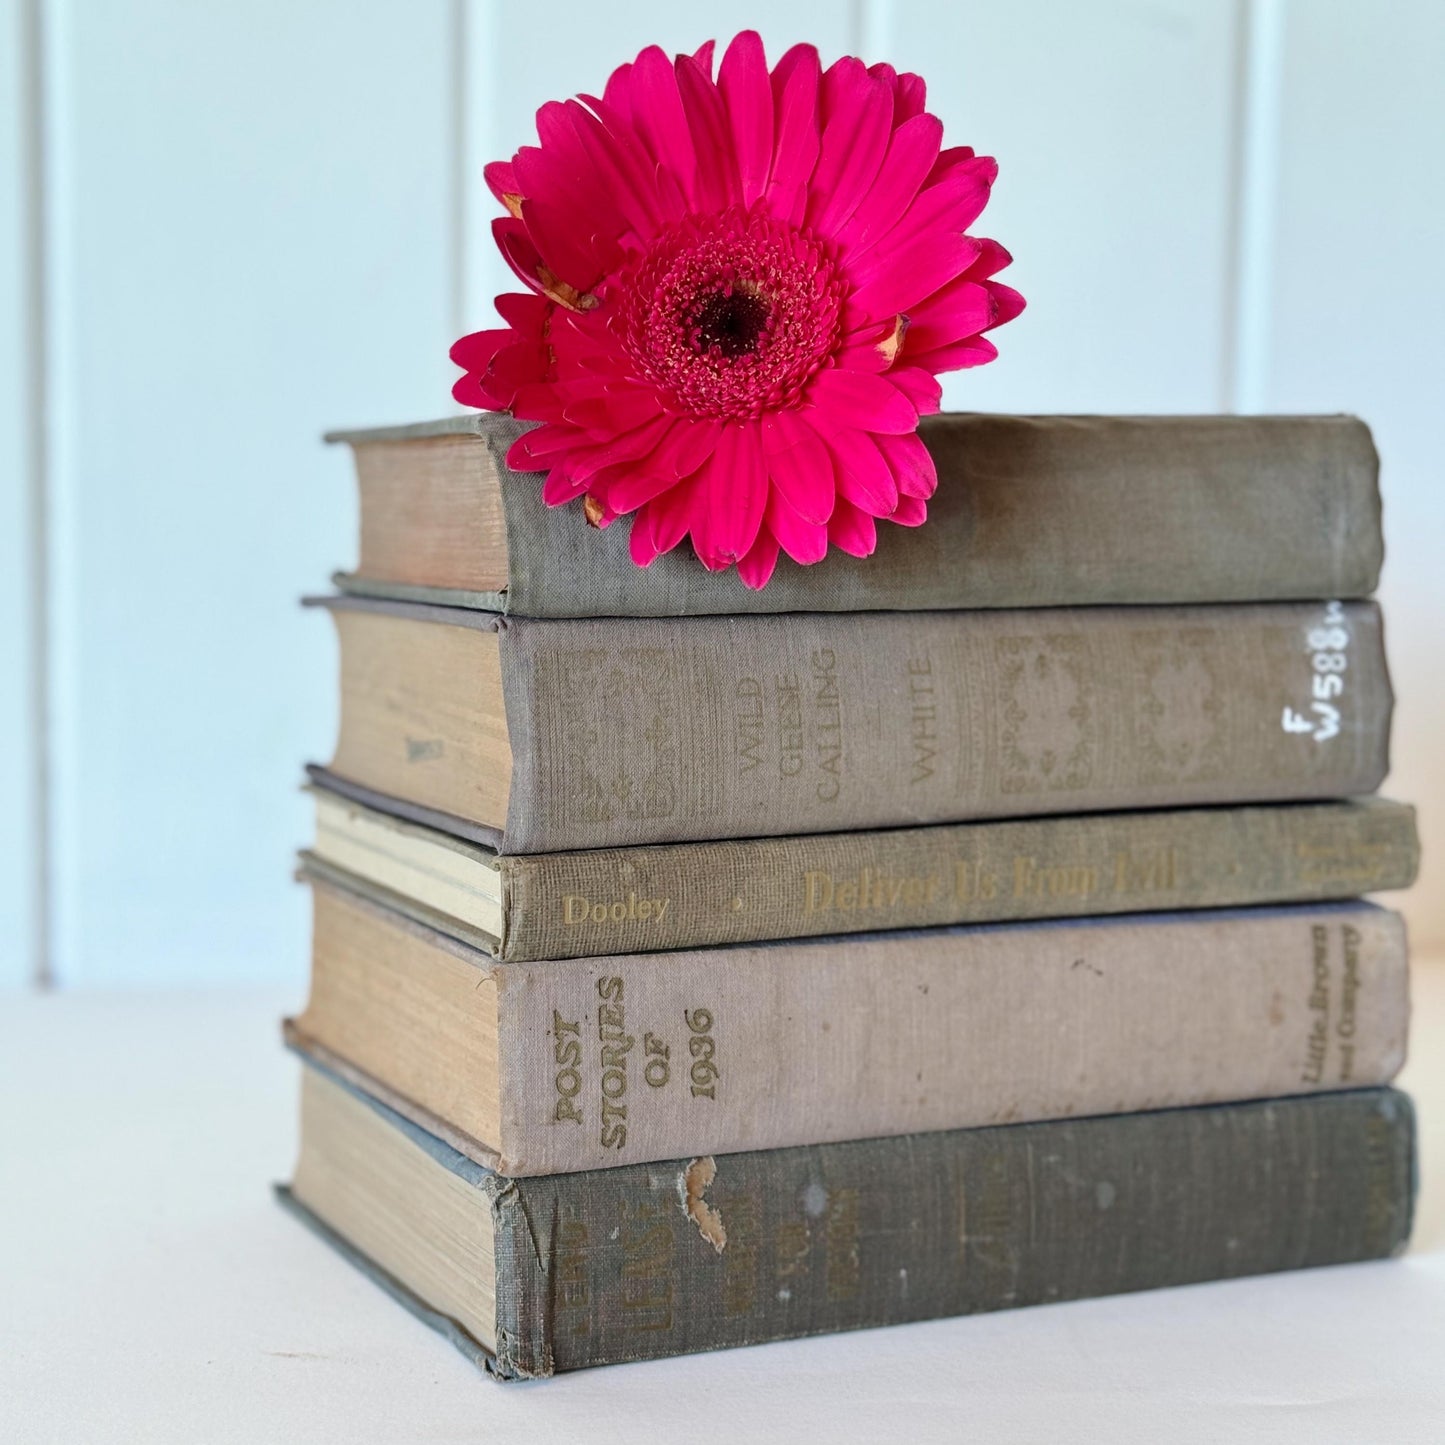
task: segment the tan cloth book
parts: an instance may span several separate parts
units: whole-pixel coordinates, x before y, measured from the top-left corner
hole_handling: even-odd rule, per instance
[[[354,893],[317,881],[311,996],[289,1031],[292,1041],[474,1159],[509,1175],[549,1174],[701,1154],[1215,1102],[1386,1083],[1403,1064],[1408,1010],[1405,932],[1399,916],[1368,904],[1326,904],[911,931],[610,958],[503,963]]]

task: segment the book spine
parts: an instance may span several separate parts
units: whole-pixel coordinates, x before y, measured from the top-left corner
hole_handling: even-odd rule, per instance
[[[1364,903],[1306,908],[1164,915],[873,935],[752,947],[497,966],[501,1173],[520,1175],[566,1172],[699,1154],[1263,1097],[1387,1082],[1403,1063],[1408,1011],[1405,929],[1399,916]]]
[[[1335,899],[1410,886],[1420,851],[1411,807],[1379,799],[1352,802],[1091,815],[935,827],[501,857],[504,930],[498,956],[515,960],[562,959],[897,928]]]
[[[532,1375],[820,1333],[1384,1257],[1401,1249],[1409,1234],[1414,1185],[1414,1118],[1406,1096],[1381,1089],[1290,1100],[730,1155],[551,1179],[496,1182],[499,1373]]]
[[[863,560],[834,553],[815,566],[799,567],[784,556],[767,588],[755,592],[740,585],[734,572],[708,573],[682,546],[640,571],[628,557],[626,528],[590,529],[583,524],[580,505],[551,509],[542,502],[542,476],[509,472],[503,459],[520,427],[504,418],[483,434],[503,490],[507,526],[510,582],[503,606],[515,616],[640,616],[1251,601],[1370,596],[1378,581],[1382,551],[1376,456],[1367,427],[1350,417],[1016,417],[975,415],[925,417],[920,428],[941,480],[924,528],[879,527],[876,552]]]
[[[505,852],[530,853],[696,839],[769,836],[1084,811],[1358,795],[1374,791],[1386,774],[1391,701],[1378,610],[1372,603],[841,615],[507,623],[502,636],[502,675],[512,763]]]

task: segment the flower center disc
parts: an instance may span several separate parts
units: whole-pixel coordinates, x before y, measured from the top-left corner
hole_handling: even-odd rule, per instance
[[[762,214],[733,210],[714,217],[691,217],[665,234],[621,276],[623,341],[641,377],[656,386],[671,409],[685,415],[738,419],[797,402],[803,386],[837,346],[843,288],[827,255],[811,236]]]
[[[701,299],[693,325],[698,350],[705,351],[715,348],[729,360],[757,350],[771,316],[772,309],[768,300],[760,294],[746,290],[718,291]]]

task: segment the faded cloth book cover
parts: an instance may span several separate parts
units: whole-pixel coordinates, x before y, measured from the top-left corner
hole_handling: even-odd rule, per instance
[[[550,509],[542,500],[543,476],[509,469],[505,454],[527,425],[493,413],[412,426],[329,435],[354,450],[361,498],[361,542],[358,569],[337,578],[344,590],[485,608],[519,616],[582,617],[1150,604],[1366,597],[1377,585],[1382,555],[1377,459],[1367,426],[1351,416],[1163,417],[944,415],[922,417],[918,429],[940,477],[925,526],[880,528],[874,555],[861,559],[836,552],[808,568],[782,558],[766,588],[750,590],[732,572],[707,572],[685,549],[659,556],[643,571],[630,561],[625,523],[601,530],[585,525],[581,502]]]
[[[1403,1064],[1409,1014],[1404,922],[1393,912],[1358,903],[935,929],[591,959],[501,963],[363,897],[317,880],[311,988],[305,1010],[290,1027],[288,1038],[487,1166],[509,1175],[546,1174],[707,1153],[1280,1095],[1388,1082]]]
[[[1415,877],[1420,850],[1412,807],[1380,798],[1257,806],[1151,810],[753,839],[507,856],[486,845],[474,825],[382,795],[312,768],[309,791],[316,808],[315,842],[301,855],[304,873],[329,878],[504,960],[560,959],[899,928],[1334,899],[1408,887]]]
[[[293,1184],[280,1197],[344,1255],[493,1374],[515,1378],[821,1333],[1384,1257],[1401,1251],[1409,1235],[1415,1186],[1414,1120],[1408,1098],[1389,1089],[698,1158],[541,1179],[501,1180],[388,1109],[313,1067],[305,1069],[300,1152]]]
[[[1284,603],[1230,606],[543,621],[343,596],[324,600],[340,635],[342,718],[331,773],[357,784],[476,823],[502,852],[528,853],[714,838],[767,836],[1102,810],[1355,796],[1374,792],[1386,774],[1392,702],[1378,608],[1372,603]]]

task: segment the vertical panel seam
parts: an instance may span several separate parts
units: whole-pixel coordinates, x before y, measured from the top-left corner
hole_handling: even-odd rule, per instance
[[[1230,250],[1226,270],[1224,340],[1220,381],[1224,406],[1235,411],[1257,411],[1266,404],[1270,329],[1273,312],[1275,194],[1278,182],[1279,133],[1284,50],[1284,0],[1239,0],[1236,27]]]
[[[50,506],[50,460],[48,442],[48,328],[46,244],[46,100],[41,0],[21,0],[21,87],[22,181],[25,380],[23,402],[25,433],[22,443],[25,472],[29,608],[26,655],[27,730],[31,775],[28,905],[32,914],[30,983],[45,991],[55,986],[51,931],[52,907],[52,810],[50,754],[51,636],[49,598]]]
[[[891,52],[893,35],[893,0],[855,0],[851,14],[851,50],[870,64],[885,60]]]
[[[470,162],[467,131],[469,114],[469,85],[467,0],[451,0],[448,31],[448,39],[451,51],[448,70],[450,93],[447,122],[449,126],[449,217],[450,273],[449,280],[450,328],[453,339],[465,332],[468,309],[468,170]]]

